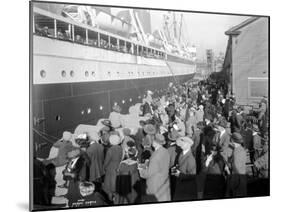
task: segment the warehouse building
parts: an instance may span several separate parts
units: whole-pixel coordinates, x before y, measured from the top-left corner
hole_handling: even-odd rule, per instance
[[[252,17],[238,25],[233,27],[225,32],[229,37],[223,68],[223,73],[227,79],[230,90],[236,97],[237,104],[254,104],[260,101],[263,96],[268,96],[269,61],[269,45],[268,41],[269,31],[269,18],[265,17]]]

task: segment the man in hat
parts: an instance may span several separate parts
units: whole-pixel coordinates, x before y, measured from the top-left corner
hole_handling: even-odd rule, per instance
[[[253,125],[252,129],[253,131],[252,137],[253,139],[253,150],[252,157],[253,155],[253,160],[257,159],[259,157],[262,150],[262,145],[261,138],[259,134],[259,130],[258,125],[254,124]]]
[[[147,189],[147,194],[149,195],[153,195],[159,202],[164,201],[171,201],[170,194],[169,168],[170,156],[167,149],[166,149],[162,146],[166,143],[165,142],[164,136],[160,134],[156,134],[152,144],[155,150],[151,156],[149,164],[147,168],[140,167],[139,169],[141,177],[146,179]]]
[[[194,135],[193,133],[192,139],[194,143],[191,148],[193,155],[196,161],[196,166],[198,171],[199,171],[201,166],[200,167],[201,159],[201,155],[203,136],[204,123],[202,122],[198,122],[194,130]]]
[[[172,170],[172,175],[176,176],[177,177],[175,193],[173,201],[174,200],[192,200],[197,198],[197,194],[196,177],[195,179],[196,173],[196,163],[191,150],[193,143],[192,139],[188,137],[179,137],[176,142],[177,144],[182,150],[178,160],[178,164],[177,168]]]
[[[89,179],[91,182],[100,183],[101,183],[101,179],[104,174],[103,166],[104,160],[104,149],[103,145],[99,143],[99,139],[100,139],[97,133],[95,132],[91,132],[87,135],[89,136],[90,145],[87,149],[86,151],[90,159],[90,168]]]
[[[220,150],[220,153],[227,162],[232,153],[232,150],[229,145],[230,145],[230,135],[226,132],[227,122],[224,117],[218,123],[216,126],[216,128],[218,131],[219,132],[217,140],[218,143],[217,144]]]
[[[117,128],[121,127],[122,122],[121,121],[121,107],[119,105],[115,105],[111,108],[114,110],[110,113],[109,118],[109,119],[111,122],[112,127],[116,129]]]
[[[199,105],[198,110],[195,111],[196,123],[201,122],[203,122],[204,116],[204,106],[203,105]]]
[[[242,197],[247,195],[247,184],[246,165],[247,159],[246,152],[242,145],[243,145],[244,142],[242,137],[240,133],[236,132],[234,132],[231,137],[232,142],[233,140],[234,148],[232,156],[232,174],[231,174],[229,182],[228,195],[232,197]]]

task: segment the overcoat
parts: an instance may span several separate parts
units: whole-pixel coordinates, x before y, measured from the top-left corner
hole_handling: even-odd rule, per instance
[[[185,154],[181,153],[179,157],[178,162],[180,174],[178,178],[177,177],[175,192],[174,196],[174,200],[189,200],[196,199],[197,197],[196,173],[196,163],[193,155],[191,151],[191,150]]]
[[[104,175],[103,162],[104,164],[104,146],[96,142],[94,143],[92,143],[86,151],[90,159],[90,167],[89,180],[92,181],[96,181]]]
[[[149,168],[143,169],[141,171],[141,177],[145,178],[146,179],[147,189],[147,194],[149,195],[153,195],[156,197],[157,201],[169,201],[171,200],[170,195],[170,189],[169,172],[170,156],[168,152],[168,150],[161,146],[152,154],[148,167]]]
[[[104,184],[104,190],[110,195],[112,195],[116,190],[116,179],[117,173],[120,163],[122,159],[123,152],[122,147],[118,145],[114,145],[109,148],[106,154],[104,164],[105,175]]]

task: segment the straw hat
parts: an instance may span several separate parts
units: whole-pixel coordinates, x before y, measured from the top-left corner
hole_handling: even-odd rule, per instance
[[[121,142],[121,140],[119,136],[117,135],[112,135],[109,137],[109,141],[111,145],[119,145]]]

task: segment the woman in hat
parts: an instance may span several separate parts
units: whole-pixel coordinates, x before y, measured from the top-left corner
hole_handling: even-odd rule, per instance
[[[107,151],[105,158],[104,164],[105,178],[103,187],[105,192],[107,193],[109,200],[113,201],[114,194],[116,190],[116,181],[117,171],[120,163],[122,159],[123,152],[122,148],[119,144],[121,143],[121,138],[117,135],[112,135],[109,137],[109,141],[111,146]]]
[[[171,201],[170,194],[169,168],[170,157],[167,149],[166,149],[162,146],[166,143],[165,142],[164,136],[160,134],[156,134],[152,144],[155,150],[151,156],[149,164],[147,168],[142,168],[144,167],[139,168],[140,174],[141,177],[146,179],[147,190],[147,194],[152,196],[157,199],[157,201]]]
[[[127,154],[127,158],[126,158],[121,162],[119,167],[116,185],[117,189],[116,193],[117,193],[115,200],[116,205],[117,204],[130,204],[135,203],[137,198],[140,194],[138,185],[139,185],[140,176],[139,176],[137,160],[138,152],[135,146],[133,145],[134,143],[129,142],[130,147],[128,149]]]
[[[242,145],[243,145],[244,142],[242,137],[240,133],[236,132],[232,134],[231,139],[233,142],[234,148],[232,158],[232,173],[229,180],[229,186],[227,194],[232,197],[242,197],[247,195],[247,185],[246,164],[247,161],[246,152]]]
[[[99,139],[98,133],[94,132],[90,132],[88,136],[89,136],[90,145],[87,149],[86,151],[91,161],[90,165],[89,176],[90,174],[89,179],[91,182],[100,183],[101,181],[101,179],[104,174],[103,166],[104,160],[104,149],[103,145],[99,143]]]

